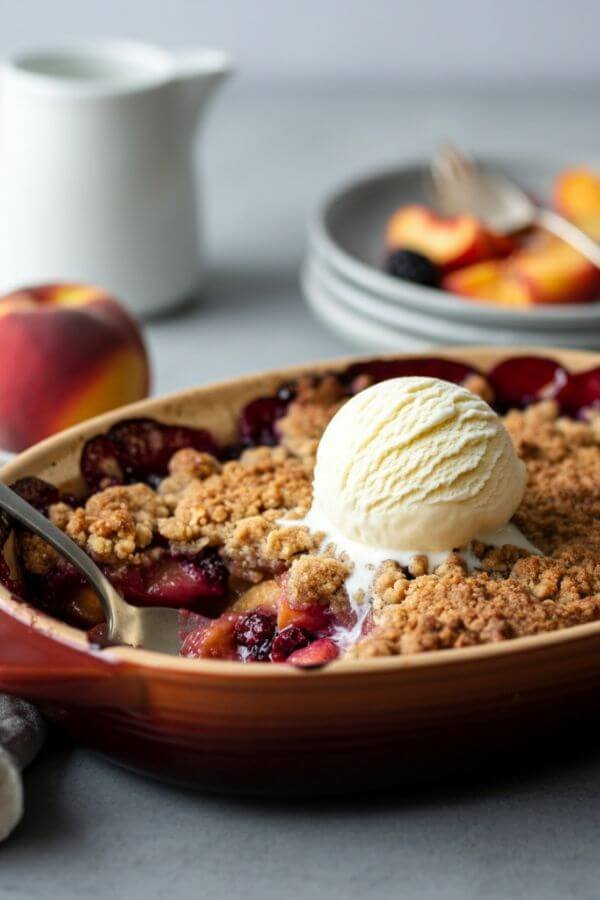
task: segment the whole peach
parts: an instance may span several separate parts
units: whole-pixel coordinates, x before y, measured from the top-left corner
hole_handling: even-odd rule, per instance
[[[77,284],[52,284],[21,289],[0,298],[0,448],[18,451],[57,431],[115,407],[147,396],[149,388],[149,367],[147,354],[138,325],[115,299],[99,288]]]

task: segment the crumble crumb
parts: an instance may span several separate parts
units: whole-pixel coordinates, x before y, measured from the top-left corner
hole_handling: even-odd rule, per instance
[[[482,569],[488,573],[504,577],[508,577],[514,565],[517,561],[530,555],[527,550],[510,545],[504,545],[499,547],[483,547],[483,551],[480,554],[475,551],[480,560]]]
[[[171,458],[168,468],[171,475],[178,475],[188,477],[190,480],[194,478],[204,479],[220,471],[221,467],[219,462],[215,457],[208,453],[198,451],[192,448],[183,448],[175,453]]]
[[[67,518],[65,509],[59,510],[59,517],[67,534],[99,561],[110,563],[129,561],[139,561],[139,551],[148,547],[151,543],[160,518],[168,514],[168,509],[164,503],[150,487],[140,482],[132,485],[111,487],[90,496],[84,508],[78,508]]]
[[[292,564],[287,575],[285,589],[290,605],[297,608],[317,604],[325,606],[330,605],[334,607],[347,604],[347,596],[344,586],[345,581],[349,574],[348,564],[331,557],[303,555],[296,559]]]
[[[409,560],[408,569],[409,574],[414,577],[417,577],[421,575],[427,574],[429,562],[427,555],[415,555]]]
[[[491,404],[494,398],[493,390],[487,379],[480,375],[476,374],[471,374],[463,381],[463,386],[472,393],[480,397],[489,404]]]
[[[378,622],[378,618],[385,605],[401,603],[404,599],[409,585],[409,581],[402,567],[396,562],[391,559],[382,564],[376,572],[372,588],[374,619]]]
[[[434,575],[442,576],[448,574],[455,574],[465,576],[468,572],[468,567],[466,562],[462,557],[455,553],[451,553],[446,558],[434,571]]]
[[[59,557],[56,551],[39,536],[27,531],[19,529],[16,533],[16,539],[19,556],[25,567],[30,573],[40,576],[46,575],[54,568]]]

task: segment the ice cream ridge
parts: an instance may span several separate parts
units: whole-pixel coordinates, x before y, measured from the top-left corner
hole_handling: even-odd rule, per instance
[[[319,531],[354,563],[353,587],[367,589],[369,574],[363,570],[391,558],[406,566],[415,554],[427,554],[431,565],[439,565],[452,551],[461,553],[470,567],[478,563],[468,546],[475,538],[489,545],[511,544],[536,551],[510,520],[522,500],[525,484],[525,469],[499,416],[478,396],[460,386],[434,378],[410,377],[387,380],[358,393],[337,412],[321,438],[316,458],[313,505],[304,523],[313,531]]]

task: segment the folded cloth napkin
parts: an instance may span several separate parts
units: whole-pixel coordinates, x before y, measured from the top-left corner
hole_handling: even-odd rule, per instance
[[[45,736],[45,725],[38,711],[30,704],[22,700],[4,695],[0,695],[0,842],[10,834],[21,818],[23,810],[23,790],[20,772],[30,763],[37,754],[43,743]]]

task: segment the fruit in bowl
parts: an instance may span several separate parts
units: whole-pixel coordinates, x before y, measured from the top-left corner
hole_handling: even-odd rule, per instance
[[[551,304],[584,303],[600,298],[600,270],[565,242],[536,228],[516,239],[494,235],[473,216],[465,215],[443,218],[424,206],[408,205],[396,210],[388,221],[385,229],[386,269],[391,275],[423,284],[436,284],[444,290],[472,300],[517,307]],[[558,175],[551,191],[556,209],[592,237],[600,238],[600,175],[589,169],[568,169]],[[436,282],[413,277],[411,269],[397,264],[405,252],[416,252],[425,257],[422,268],[428,263],[436,266],[440,275]]]
[[[54,284],[21,289],[0,298],[0,448],[18,451],[58,431],[92,416],[146,396],[149,388],[149,364],[141,333],[136,323],[117,301],[101,289],[86,285]]]
[[[67,492],[37,477],[23,477],[12,486],[90,554],[129,603],[181,609],[181,652],[185,657],[315,668],[339,659],[362,659],[494,643],[600,619],[598,568],[600,485],[600,380],[597,367],[573,373],[551,357],[507,356],[485,372],[462,360],[430,357],[360,361],[338,371],[309,373],[279,385],[273,394],[249,398],[239,413],[236,442],[221,441],[207,429],[134,417],[115,422],[106,431],[90,436],[80,453],[80,484]],[[15,531],[16,564],[0,573],[11,590],[50,614],[87,631],[93,644],[102,644],[103,613],[79,575],[39,538],[18,527]],[[9,522],[2,521],[2,541],[8,546]]]

